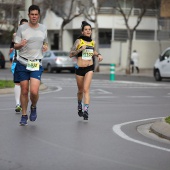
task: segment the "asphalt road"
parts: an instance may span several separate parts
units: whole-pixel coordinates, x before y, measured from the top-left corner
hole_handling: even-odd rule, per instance
[[[76,97],[77,89],[74,74],[64,73],[58,74],[54,73],[52,74],[44,73],[42,77],[42,82],[49,88],[40,92],[40,98],[38,104],[38,117],[36,122],[28,122],[28,126],[24,127],[19,126],[20,116],[22,115],[14,113],[14,107],[15,103],[13,94],[0,95],[0,170],[55,170],[148,170],[169,170],[170,164],[169,158],[170,154],[170,142],[159,138],[153,134],[150,134],[148,129],[150,124],[161,117],[165,117],[169,115],[169,104],[170,92],[169,82],[165,81],[160,83],[155,82],[152,78],[140,77],[135,77],[128,79],[128,76],[120,76],[113,82],[109,81],[108,75],[100,74],[95,74],[91,87],[91,102],[89,110],[89,120],[85,121],[77,115],[77,104]],[[0,78],[12,79],[9,70],[0,71]]]

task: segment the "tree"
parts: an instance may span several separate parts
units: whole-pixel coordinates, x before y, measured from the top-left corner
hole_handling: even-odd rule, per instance
[[[1,13],[0,18],[0,43],[1,45],[8,44],[10,43],[12,39],[12,35],[16,30],[18,26],[18,11],[23,10],[24,8],[24,1],[21,5],[17,0],[14,0],[10,2],[4,1],[0,2],[0,9]]]
[[[81,4],[76,0],[44,0],[38,4],[42,6],[43,6],[43,10],[42,15],[45,16],[45,14],[44,12],[48,9],[49,9],[55,13],[57,15],[63,19],[61,26],[61,28],[59,32],[59,49],[62,50],[63,48],[63,31],[65,26],[69,23],[75,18],[82,14],[84,12],[80,9],[79,5]]]
[[[92,0],[84,1],[82,0],[81,3],[81,8],[85,9],[83,11],[83,15],[84,13],[85,18],[94,23],[95,37],[94,35],[96,51],[99,51],[99,36],[98,25],[98,21],[97,19],[100,7],[103,1],[104,0]],[[97,58],[95,58],[95,71],[99,72],[99,63]]]
[[[124,0],[115,0],[113,7],[115,9],[121,14],[124,20],[126,28],[127,28],[128,44],[128,53],[126,65],[126,74],[130,74],[130,61],[132,49],[133,36],[136,29],[140,23],[148,7],[152,4],[153,4],[154,0],[146,0],[148,1],[140,0],[126,0],[126,2],[128,5],[128,9],[127,11],[124,7]],[[136,5],[141,8],[140,9],[139,13],[136,18],[136,22],[134,26],[130,25],[129,20],[130,22],[130,18],[132,15],[133,10],[135,6]]]
[[[159,23],[160,19],[159,21],[160,17],[160,0],[155,0],[154,3],[155,9],[159,10],[158,11],[156,14],[158,29],[157,35],[158,34],[157,38],[159,42],[160,54],[162,50],[162,46],[160,36],[159,34],[161,33],[160,26],[160,21]]]
[[[81,8],[83,8],[84,13],[83,13],[88,20],[94,23],[95,37],[95,43],[96,51],[98,51],[99,50],[98,45],[99,44],[98,41],[98,23],[97,19],[98,11],[98,7],[97,0],[90,0],[88,1],[81,1]],[[95,56],[95,71],[99,72],[99,63],[97,59],[96,58]]]

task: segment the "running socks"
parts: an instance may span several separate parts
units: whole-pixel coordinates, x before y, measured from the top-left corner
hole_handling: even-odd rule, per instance
[[[88,120],[88,112],[89,104],[84,104],[84,113],[83,114],[84,120]]]
[[[82,110],[82,101],[80,100],[78,100],[78,110]]]
[[[78,114],[80,117],[84,117],[84,120],[88,120],[88,112],[89,104],[84,104],[84,113],[82,110],[82,101],[78,100]]]
[[[82,101],[78,100],[78,114],[81,118],[83,116],[82,107]]]
[[[16,85],[16,83],[14,87],[14,91],[15,97],[16,105],[20,105],[20,97],[21,89],[20,85]]]
[[[84,111],[88,112],[89,104],[84,104]]]
[[[78,110],[82,110],[82,101],[79,101],[78,99]],[[84,111],[88,112],[89,104],[84,104]]]

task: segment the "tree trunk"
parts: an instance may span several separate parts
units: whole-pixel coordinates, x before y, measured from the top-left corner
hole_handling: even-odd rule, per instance
[[[64,25],[62,23],[61,28],[59,32],[59,50],[63,50],[63,31]]]
[[[99,46],[98,48],[99,44],[99,40],[98,31],[98,27],[97,14],[95,14],[95,19],[96,17],[95,24],[95,41],[96,45],[95,43],[96,51],[99,52]],[[99,72],[100,71],[99,66],[98,58],[96,56],[95,59],[95,72]]]
[[[131,74],[130,67],[130,63],[131,57],[132,47],[133,33],[134,31],[131,32],[131,30],[128,30],[128,42],[129,46],[128,44],[129,49],[128,47],[128,53],[126,67],[126,74]]]

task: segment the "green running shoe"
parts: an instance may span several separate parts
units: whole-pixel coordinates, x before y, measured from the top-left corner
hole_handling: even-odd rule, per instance
[[[17,105],[15,109],[15,112],[21,112],[22,110],[21,106],[19,105]]]

